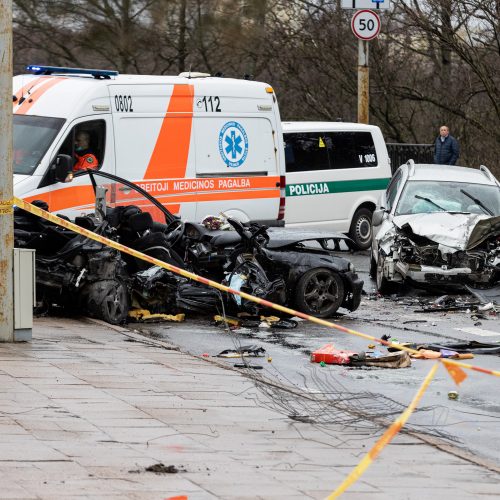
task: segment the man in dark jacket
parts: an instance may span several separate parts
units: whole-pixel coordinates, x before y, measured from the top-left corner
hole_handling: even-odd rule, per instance
[[[457,140],[449,134],[449,129],[446,125],[440,126],[440,135],[435,139],[434,162],[436,164],[456,165],[455,164],[459,156],[459,145]]]

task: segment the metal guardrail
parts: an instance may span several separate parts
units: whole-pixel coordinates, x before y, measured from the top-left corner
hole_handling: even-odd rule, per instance
[[[417,163],[433,163],[434,148],[433,144],[417,144],[395,143],[388,143],[386,144],[391,162],[391,169],[393,173],[399,166],[403,164],[409,159],[413,159]]]

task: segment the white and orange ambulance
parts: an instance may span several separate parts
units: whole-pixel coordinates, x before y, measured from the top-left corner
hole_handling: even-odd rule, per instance
[[[29,201],[40,199],[48,202],[50,210],[73,216],[93,209],[94,193],[87,174],[78,170],[63,179],[57,166],[65,162],[70,169],[76,160],[88,159],[89,167],[101,169],[136,183],[160,200],[171,212],[189,220],[200,220],[207,215],[216,215],[223,212],[242,221],[255,220],[271,225],[281,225],[284,217],[285,189],[284,149],[278,105],[272,88],[264,83],[236,79],[211,77],[205,74],[193,73],[170,76],[119,75],[116,71],[91,70],[42,66],[27,66],[33,74],[16,76],[13,81],[14,171],[14,194]],[[111,195],[116,204],[133,202],[123,187]],[[75,149],[82,134],[86,143],[83,153]]]

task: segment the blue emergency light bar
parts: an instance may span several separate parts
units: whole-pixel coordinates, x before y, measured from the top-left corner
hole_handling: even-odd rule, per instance
[[[56,74],[83,75],[88,75],[92,76],[97,79],[109,79],[112,77],[120,75],[118,71],[108,70],[89,69],[79,68],[57,67],[50,66],[32,65],[26,66],[26,70],[32,72],[36,75],[50,75],[56,73]]]

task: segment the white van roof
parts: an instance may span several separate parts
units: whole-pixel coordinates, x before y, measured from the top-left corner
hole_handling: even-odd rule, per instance
[[[73,116],[76,110],[92,114],[92,108],[90,104],[104,111],[103,106],[109,105],[109,93],[108,86],[113,85],[195,85],[195,94],[202,88],[202,94],[232,97],[245,96],[249,98],[261,98],[273,93],[272,87],[265,83],[240,79],[213,77],[203,77],[191,78],[183,76],[129,75],[114,75],[109,78],[99,79],[87,74],[76,74],[54,73],[49,75],[35,75],[31,74],[14,76],[13,83],[14,103],[14,114],[16,110],[16,105],[22,98],[33,101],[23,114],[29,114],[62,118]]]
[[[342,122],[337,121],[335,122],[307,121],[300,121],[295,122],[282,122],[283,133],[292,132],[307,132],[330,131],[368,131],[379,130],[379,127],[374,125],[358,124],[360,123]]]

